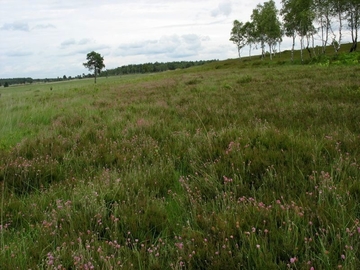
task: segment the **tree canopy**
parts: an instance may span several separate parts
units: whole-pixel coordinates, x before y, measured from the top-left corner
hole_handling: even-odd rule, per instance
[[[301,54],[305,47],[311,56],[316,55],[314,47],[315,39],[320,39],[322,51],[318,53],[325,53],[325,50],[328,45],[333,45],[336,54],[341,46],[342,37],[343,33],[341,28],[348,27],[352,41],[352,46],[350,51],[355,51],[357,47],[358,33],[360,25],[360,0],[281,0],[282,6],[280,10],[281,20],[279,18],[279,12],[276,7],[274,0],[270,0],[262,4],[258,4],[251,14],[251,18],[249,22],[234,21],[230,39],[236,44],[240,56],[240,49],[248,45],[251,52],[251,46],[256,44],[260,45],[263,58],[265,55],[265,45],[267,44],[269,48],[269,54],[271,59],[276,44],[280,44],[282,40],[282,36],[292,37],[293,42],[292,49],[293,53],[297,36],[300,40]],[[312,43],[313,51],[310,50],[310,43]],[[342,22],[347,21],[347,25]]]
[[[96,76],[101,73],[101,69],[105,68],[104,59],[100,54],[95,52],[96,51],[93,51],[87,54],[87,62],[83,63],[83,65],[91,71],[94,70],[95,84],[96,82]]]
[[[245,45],[246,47],[247,41],[246,30],[245,25],[237,20],[236,19],[233,23],[233,28],[232,28],[230,40],[234,42],[233,43],[237,45],[238,53],[240,59],[241,57],[241,50]]]

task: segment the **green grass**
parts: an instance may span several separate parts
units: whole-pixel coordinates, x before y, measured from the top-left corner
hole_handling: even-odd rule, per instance
[[[360,82],[357,78],[360,70],[359,64],[347,63],[303,65],[276,62],[276,58],[271,62],[228,60],[188,69],[158,74],[102,78],[94,85],[92,79],[50,84],[27,85],[0,88],[0,178],[1,188],[0,269],[102,269],[185,269],[298,269],[357,269],[360,265],[360,152]]]

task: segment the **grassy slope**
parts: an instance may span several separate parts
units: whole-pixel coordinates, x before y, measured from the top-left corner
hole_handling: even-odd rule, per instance
[[[360,209],[360,155],[358,147],[360,143],[360,97],[359,66],[291,66],[275,59],[271,65],[257,60],[249,61],[228,60],[190,69],[152,75],[103,78],[94,86],[91,79],[54,84],[51,92],[49,84],[2,88],[0,102],[0,142],[1,218],[0,267],[6,269],[51,269],[60,266],[66,269],[107,269],[119,267],[141,269],[232,269],[241,267],[247,269],[311,269],[333,269],[341,266],[347,269],[357,269],[359,265]]]

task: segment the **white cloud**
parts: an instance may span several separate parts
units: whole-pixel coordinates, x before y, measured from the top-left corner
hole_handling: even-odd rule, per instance
[[[21,57],[33,55],[33,53],[29,51],[10,51],[6,53],[7,56],[12,57]]]
[[[63,48],[76,44],[76,43],[75,39],[71,38],[71,39],[66,40],[61,43],[60,46],[62,48]]]
[[[47,23],[49,24],[39,24],[35,25],[32,29],[56,29],[56,28],[53,24]]]
[[[0,30],[19,31],[23,31],[27,32],[29,31],[29,27],[28,23],[24,23],[24,22],[17,21],[17,22],[10,23],[6,23],[1,26],[3,27],[0,27]]]
[[[95,40],[88,38],[83,38],[79,40],[77,40],[73,38],[61,42],[60,47],[62,49],[70,49],[75,53],[82,53],[87,52],[93,50],[98,50],[109,49],[110,47],[109,45],[103,44],[98,44]]]
[[[207,37],[202,37],[195,34],[186,34],[180,36],[175,34],[170,36],[166,35],[157,40],[145,40],[137,42],[123,44],[118,47],[116,54],[120,56],[126,56],[149,55],[163,55],[172,58],[178,58],[183,57],[196,56],[202,48],[202,42],[210,39]]]
[[[226,1],[221,3],[220,3],[216,9],[212,10],[211,14],[213,17],[222,16],[220,15],[229,16],[231,14],[232,10],[232,3],[230,1]]]
[[[84,38],[80,40],[79,40],[78,44],[80,45],[84,45],[92,42],[92,40],[88,38]]]

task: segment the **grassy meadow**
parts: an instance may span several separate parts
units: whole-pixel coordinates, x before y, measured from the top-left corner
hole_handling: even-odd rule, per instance
[[[0,241],[0,269],[317,269],[360,269],[360,66],[343,64],[291,65],[275,58],[272,63],[253,59],[219,61],[199,67],[156,74],[100,78],[96,85],[90,79],[48,84],[36,84],[0,88],[0,198],[1,202]]]

